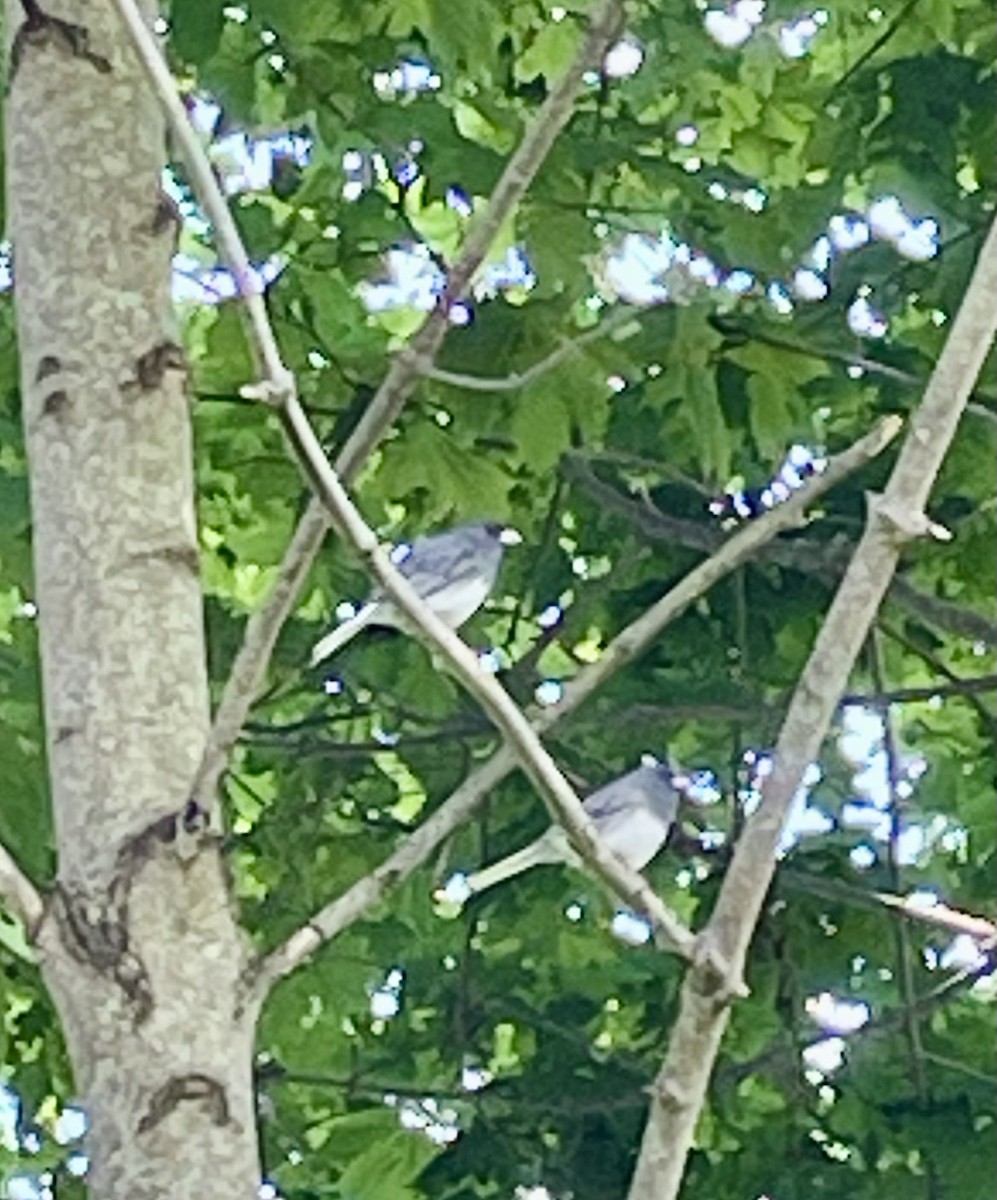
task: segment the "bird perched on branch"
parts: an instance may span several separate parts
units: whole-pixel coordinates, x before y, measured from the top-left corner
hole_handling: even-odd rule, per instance
[[[519,535],[497,523],[480,522],[463,525],[441,533],[418,538],[400,555],[395,565],[433,612],[452,628],[458,628],[479,609],[492,590],[497,577],[505,546],[519,540]],[[380,588],[359,610],[316,644],[311,654],[311,665],[315,666],[346,644],[369,624],[403,629],[405,618]]]
[[[665,765],[650,761],[599,788],[583,801],[583,806],[605,845],[635,871],[640,871],[651,861],[664,844],[677,812],[680,797],[671,770]],[[464,887],[471,894],[478,893],[537,865],[562,862],[577,867],[583,861],[569,843],[567,832],[555,823],[531,844],[463,879]]]

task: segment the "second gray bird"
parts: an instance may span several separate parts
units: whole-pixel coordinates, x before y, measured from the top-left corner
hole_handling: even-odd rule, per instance
[[[621,776],[594,792],[583,801],[583,806],[605,844],[633,870],[640,871],[651,861],[664,844],[676,814],[680,798],[668,766],[655,763],[642,766]],[[572,847],[563,828],[555,824],[537,839],[522,849],[481,870],[466,877],[465,884],[472,894],[480,892],[537,865],[562,862],[574,866],[581,865],[581,859]]]
[[[394,564],[428,606],[452,628],[458,628],[474,614],[491,592],[497,577],[504,549],[502,538],[505,531],[501,524],[481,522],[463,525],[441,533],[415,539],[406,555]],[[378,588],[358,612],[320,640],[312,650],[311,665],[316,665],[347,643],[368,625],[404,627],[405,621],[393,602]]]

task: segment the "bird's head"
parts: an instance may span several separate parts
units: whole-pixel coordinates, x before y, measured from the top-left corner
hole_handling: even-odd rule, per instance
[[[506,547],[521,544],[522,537],[517,530],[499,522],[483,522],[480,527],[489,537],[499,542]]]

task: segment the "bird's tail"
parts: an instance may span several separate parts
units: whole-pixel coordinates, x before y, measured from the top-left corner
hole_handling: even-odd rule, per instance
[[[310,662],[310,666],[314,667],[350,641],[372,621],[377,609],[377,604],[366,604],[357,613],[317,642],[312,651]]]
[[[564,854],[546,833],[520,850],[513,853],[493,864],[466,877],[465,883],[472,894],[478,893],[538,865],[562,861]]]

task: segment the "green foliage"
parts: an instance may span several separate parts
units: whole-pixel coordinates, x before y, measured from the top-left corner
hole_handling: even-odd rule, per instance
[[[702,558],[726,527],[706,506],[726,489],[758,496],[796,443],[832,452],[859,437],[879,415],[915,406],[963,291],[994,201],[991,9],[976,0],[887,6],[875,25],[864,1],[843,0],[802,59],[782,56],[771,28],[734,51],[712,42],[695,5],[636,4],[628,28],[646,55],[634,77],[592,85],[501,240],[525,248],[537,286],[476,301],[470,326],[451,330],[436,365],[458,380],[426,379],[355,485],[364,515],[389,539],[484,514],[515,523],[525,543],[509,553],[497,593],[464,632],[471,645],[499,647],[512,694],[527,703],[545,678],[570,676]],[[448,916],[431,896],[440,879],[521,845],[546,820],[526,780],[513,775],[431,862],[275,993],[259,1033],[264,1167],[284,1196],[385,1200],[509,1196],[520,1184],[591,1200],[624,1196],[682,980],[677,960],[612,937],[613,903],[594,882],[564,869],[542,868]],[[688,1171],[687,1196],[882,1199],[982,1196],[993,1173],[993,989],[964,985],[932,995],[954,968],[936,963],[951,939],[911,924],[901,951],[895,920],[861,901],[870,890],[935,888],[955,907],[993,913],[993,692],[966,696],[951,681],[994,672],[993,648],[893,596],[881,620],[886,688],[938,687],[941,699],[892,707],[900,749],[927,764],[902,813],[931,839],[896,875],[884,855],[860,871],[849,854],[870,837],[845,823],[792,849],[763,914],[749,964],[750,997],[735,1010]],[[267,295],[279,340],[325,446],[341,447],[421,310],[368,313],[360,287],[387,279],[386,251],[424,239],[449,261],[472,222],[443,201],[454,184],[480,209],[524,127],[575,50],[584,6],[511,2],[259,0],[242,17],[219,0],[172,0],[169,51],[180,76],[221,105],[220,130],[305,132],[311,155],[276,187],[240,194],[234,210],[255,259],[278,253],[285,267]],[[328,666],[329,694],[303,664],[338,603],[368,588],[358,565],[331,539],[286,628],[227,785],[234,883],[251,937],[268,948],[384,859],[497,743],[486,722],[420,646],[395,635],[364,634]],[[726,803],[686,813],[685,834],[649,870],[663,897],[693,924],[708,915],[739,823],[745,751],[769,748],[831,596],[841,550],[861,532],[866,490],[882,486],[888,461],[841,484],[809,527],[783,539],[794,560],[761,557],[710,591],[546,740],[571,777],[594,787],[651,751],[713,773]],[[238,398],[253,370],[237,311],[227,303],[183,307],[193,373],[198,497],[213,688],[220,690],[249,612],[262,602],[307,496],[272,416]],[[522,375],[599,321],[600,258],[628,233],[673,232],[719,265],[786,283],[835,214],[861,210],[885,192],[941,224],[942,254],[918,264],[878,240],[831,261],[828,298],[780,317],[759,288],[741,299],[703,288],[582,345],[519,389],[467,390],[458,377]],[[0,838],[39,881],[53,873],[29,556],[30,523],[9,297],[0,309]],[[981,620],[994,612],[994,398],[990,371],[965,418],[931,502],[954,540],[914,547],[902,563],[905,581]],[[1,926],[4,1061],[30,1121],[71,1090],[52,1011],[15,930]],[[870,1004],[871,1026],[850,1038],[843,1068],[816,1084],[799,1057],[821,1035],[805,1004],[821,992]],[[810,802],[838,820],[859,786],[833,737]],[[845,316],[861,286],[892,322],[883,342],[855,338]],[[440,87],[389,95],[381,78],[402,61],[430,63]],[[393,968],[403,973],[394,1017],[371,1011]],[[362,196],[344,195],[344,152],[360,153]],[[214,249],[192,223],[182,249],[211,264]],[[390,172],[408,154],[423,174],[406,188]],[[698,825],[727,839],[710,854],[689,841]],[[477,1091],[461,1086],[469,1068],[494,1077]],[[566,614],[551,632],[538,619],[555,602]],[[766,197],[760,213],[735,200],[752,188]],[[795,20],[796,9],[773,3],[767,21]],[[865,663],[850,687],[877,690]],[[856,354],[884,368],[848,374]],[[699,129],[694,147],[675,139],[684,126]],[[907,1011],[917,1001],[918,1051]]]

